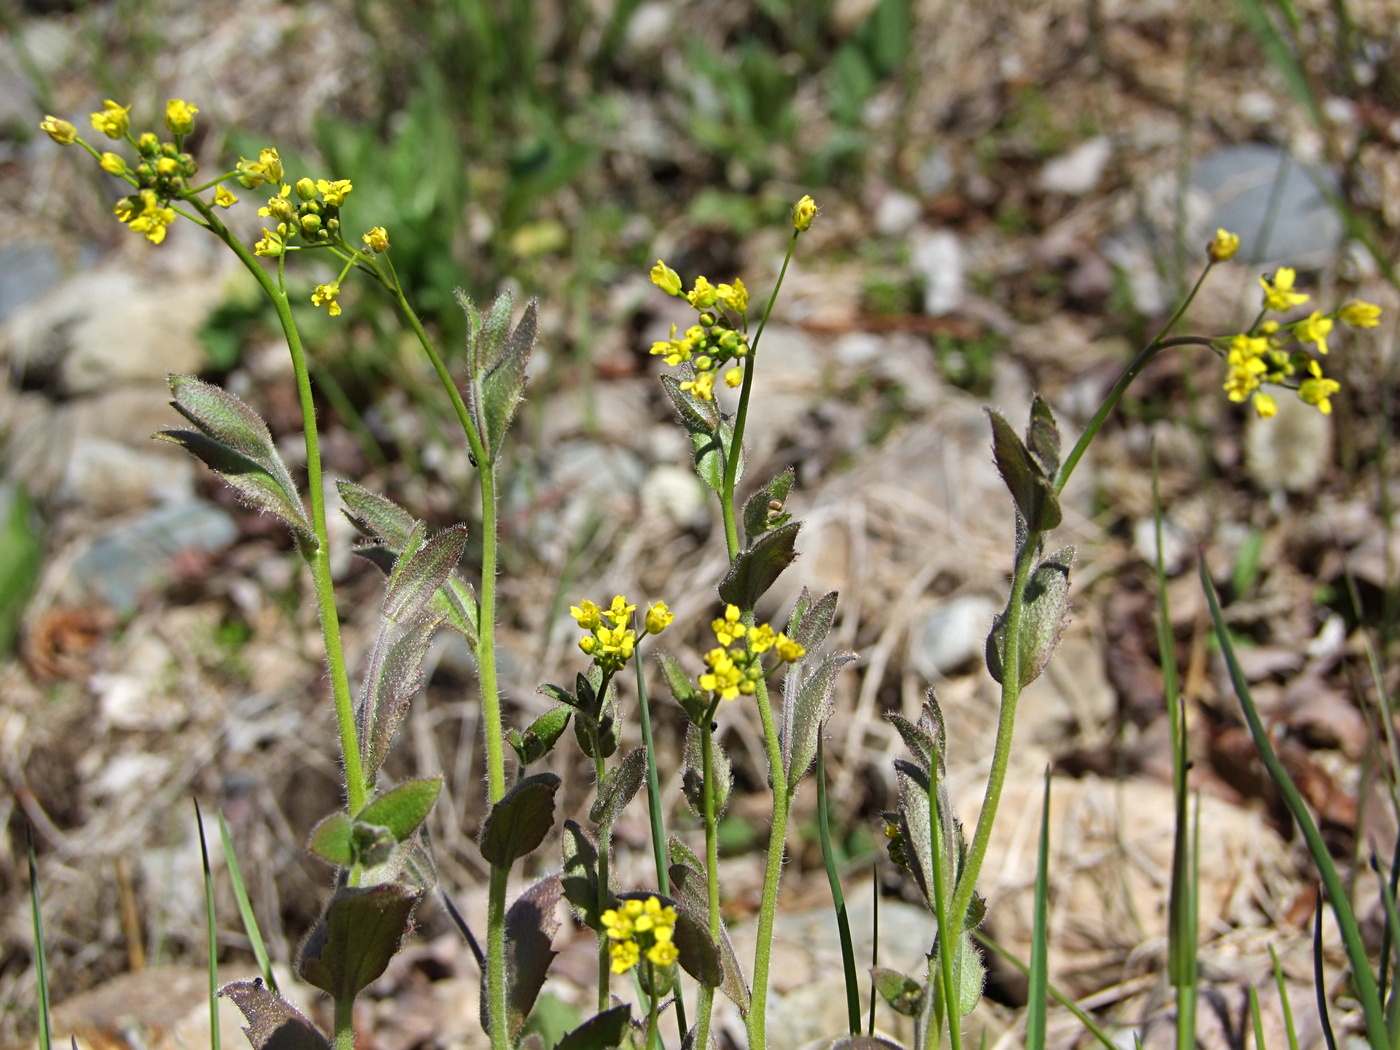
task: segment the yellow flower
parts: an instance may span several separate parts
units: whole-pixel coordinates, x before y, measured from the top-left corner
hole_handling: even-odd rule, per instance
[[[718,299],[718,290],[703,276],[698,276],[690,293],[686,293],[687,300],[693,308],[702,310],[714,305]]]
[[[223,185],[219,185],[216,190],[214,201],[215,205],[224,208],[230,207],[238,202],[238,197],[229,190]]]
[[[704,372],[699,374],[692,380],[683,381],[679,386],[682,390],[691,392],[702,400],[713,400],[713,391],[715,376],[713,372]]]
[[[339,316],[342,311],[337,299],[340,289],[339,283],[330,283],[316,286],[310,301],[316,306],[325,306],[330,316]]]
[[[650,272],[650,278],[653,284],[671,296],[679,296],[681,289],[680,276],[663,261],[659,259]]]
[[[609,609],[606,614],[615,627],[623,627],[630,619],[631,614],[636,608],[635,604],[629,604],[624,596],[616,595],[613,600]]]
[[[285,245],[281,236],[264,228],[262,238],[254,244],[254,255],[265,257],[277,257],[283,255],[285,250]]]
[[[259,216],[275,218],[284,223],[289,222],[296,216],[296,210],[289,200],[290,186],[283,184],[275,195],[269,199],[267,204],[258,210]]]
[[[654,965],[667,966],[675,962],[679,957],[679,952],[670,939],[670,931],[666,930],[667,939],[663,940],[658,938],[656,943],[646,953],[648,958]]]
[[[64,146],[73,144],[77,138],[76,128],[70,122],[55,117],[51,115],[47,115],[39,126],[44,131],[57,143]]]
[[[744,674],[724,648],[715,648],[705,655],[705,661],[711,670],[700,675],[698,681],[702,689],[718,694],[725,700],[729,701],[737,698],[744,683]]]
[[[1233,257],[1239,249],[1240,243],[1239,236],[1222,228],[1218,228],[1214,238],[1207,246],[1208,257],[1214,262],[1220,262],[1227,261]]]
[[[322,179],[316,181],[316,187],[325,202],[332,206],[340,206],[352,191],[353,187],[350,180],[342,180],[330,181]]]
[[[114,207],[114,214],[132,230],[143,234],[154,244],[163,243],[167,228],[175,219],[175,211],[161,204],[154,190],[144,189],[137,194],[119,201]]]
[[[601,614],[598,606],[588,600],[583,600],[580,606],[571,606],[570,612],[576,620],[579,626],[586,630],[592,630],[601,625]]]
[[[611,971],[615,974],[624,974],[640,961],[640,949],[638,944],[632,940],[611,942],[609,946],[609,951],[611,959]]]
[[[660,634],[675,621],[675,615],[668,608],[666,602],[659,602],[649,606],[645,619],[645,626],[647,634]]]
[[[736,278],[732,284],[719,284],[717,291],[719,304],[736,313],[741,314],[745,313],[749,300],[748,292],[741,279]]]
[[[773,647],[777,639],[777,635],[769,624],[760,624],[748,633],[748,643],[751,652],[755,654],[763,654]]]
[[[674,907],[662,905],[657,897],[651,896],[645,901],[631,899],[621,902],[621,908],[605,910],[599,918],[609,942],[612,971],[618,974],[624,973],[639,963],[643,951],[654,965],[669,965],[678,959],[678,952],[673,943],[674,927],[678,917]]]
[[[1264,301],[1266,307],[1277,312],[1286,312],[1294,306],[1299,305],[1308,301],[1308,295],[1293,291],[1297,271],[1287,267],[1281,267],[1274,273],[1272,281],[1267,277],[1261,277],[1260,282],[1265,294]]]
[[[578,644],[580,649],[587,655],[592,656],[598,647],[598,639],[590,634],[581,637]]]
[[[1256,392],[1251,402],[1261,418],[1270,418],[1276,415],[1277,411],[1276,403],[1271,395],[1261,392]]]
[[[199,112],[198,108],[181,99],[170,99],[167,103],[165,118],[165,125],[174,135],[187,135],[193,130],[194,120],[194,115]]]
[[[265,148],[260,150],[258,162],[265,173],[267,181],[274,183],[280,183],[284,174],[284,169],[277,150],[273,148]]]
[[[784,633],[780,633],[775,643],[775,649],[780,659],[788,663],[793,663],[803,658],[806,654],[806,650],[801,644],[790,638]]]
[[[91,114],[91,123],[94,128],[113,140],[123,138],[126,134],[129,127],[129,111],[131,107],[122,107],[112,100],[104,100],[104,110]]]
[[[1351,300],[1342,307],[1338,315],[1343,322],[1354,327],[1372,328],[1377,326],[1382,312],[1380,306],[1361,300]]]
[[[728,604],[723,617],[716,619],[712,622],[712,628],[720,645],[729,646],[747,634],[748,627],[741,621],[741,612],[736,605]]]
[[[260,151],[258,161],[252,161],[241,157],[236,167],[238,181],[245,189],[252,189],[264,183],[280,184],[284,173],[283,166],[276,148],[265,148]]]
[[[1320,312],[1314,311],[1310,316],[1296,326],[1294,332],[1298,341],[1315,343],[1318,352],[1324,355],[1328,353],[1326,338],[1334,326],[1331,318],[1323,316]]]
[[[727,387],[734,388],[740,386],[743,380],[743,370],[737,366],[726,371],[724,375],[724,380]]]
[[[373,251],[377,253],[385,253],[389,247],[389,242],[387,232],[385,228],[377,226],[362,236],[363,241]]]
[[[1324,377],[1319,364],[1314,360],[1309,363],[1310,378],[1303,380],[1297,393],[1301,400],[1318,408],[1321,413],[1326,415],[1331,413],[1330,396],[1340,390],[1340,383]]]
[[[120,176],[128,170],[125,160],[120,155],[110,152],[103,152],[99,159],[99,165],[103,171],[113,175]]]
[[[805,195],[793,206],[792,219],[794,228],[799,232],[803,232],[809,229],[813,220],[817,213],[817,207],[810,195]]]

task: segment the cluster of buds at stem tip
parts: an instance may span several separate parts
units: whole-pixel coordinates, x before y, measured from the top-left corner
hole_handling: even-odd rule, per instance
[[[804,647],[783,633],[774,631],[770,624],[760,624],[750,627],[742,622],[742,613],[735,605],[728,605],[723,616],[714,620],[711,626],[719,645],[705,654],[704,661],[709,669],[698,678],[700,688],[724,700],[732,700],[741,695],[753,695],[757,690],[757,683],[767,675],[761,658],[771,649],[782,663],[793,663],[805,657]]]
[[[579,640],[579,648],[595,662],[603,672],[615,673],[621,670],[634,655],[638,633],[629,625],[637,605],[629,603],[626,597],[618,594],[606,610],[587,600],[569,609],[579,626],[587,632]],[[663,601],[649,606],[643,620],[644,634],[660,634],[676,619]]]

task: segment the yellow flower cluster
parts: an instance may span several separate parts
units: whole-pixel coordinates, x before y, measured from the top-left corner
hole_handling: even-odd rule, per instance
[[[276,192],[258,212],[260,216],[277,220],[274,230],[263,229],[263,238],[254,249],[258,254],[279,256],[293,240],[299,237],[306,243],[314,246],[327,245],[340,240],[340,222],[339,209],[354,187],[349,180],[315,180],[301,178],[294,186],[281,182]],[[271,170],[260,162],[261,172],[253,171],[253,162],[241,161],[239,170],[255,181],[261,177],[269,181],[272,170],[281,171],[280,159]],[[297,201],[292,200],[294,188]]]
[[[1339,391],[1341,384],[1324,376],[1320,361],[1304,348],[1285,349],[1284,336],[1290,336],[1299,343],[1312,345],[1318,355],[1328,355],[1328,338],[1338,321],[1354,327],[1374,327],[1379,323],[1380,307],[1360,300],[1350,301],[1331,314],[1314,311],[1307,317],[1283,326],[1269,319],[1258,326],[1258,334],[1242,333],[1222,342],[1219,349],[1228,367],[1223,387],[1232,402],[1250,401],[1261,416],[1272,417],[1278,410],[1273,397],[1259,389],[1265,383],[1295,387],[1299,398],[1325,414],[1331,414],[1331,396]],[[1280,268],[1271,278],[1262,278],[1265,309],[1281,312],[1307,301],[1309,297],[1293,290],[1297,274],[1290,268]]]
[[[757,684],[765,675],[761,657],[772,649],[781,662],[790,663],[801,659],[806,651],[800,644],[764,623],[751,628],[742,622],[740,609],[733,605],[728,605],[723,616],[712,621],[712,629],[719,644],[703,657],[709,670],[699,677],[699,686],[727,701],[756,693]]]
[[[674,929],[678,916],[673,906],[663,906],[655,895],[644,901],[632,898],[622,902],[620,909],[609,909],[601,914],[601,921],[608,937],[612,973],[623,974],[639,963],[643,953],[654,966],[669,966],[678,959],[679,953],[673,941]]]
[[[663,261],[659,260],[650,273],[651,281],[669,295],[685,298],[690,305],[699,312],[698,323],[691,326],[678,338],[676,325],[672,325],[669,339],[653,343],[651,354],[663,357],[671,367],[689,363],[694,375],[681,383],[681,387],[704,400],[712,400],[715,382],[722,369],[724,382],[731,387],[737,387],[743,380],[743,369],[736,364],[748,356],[749,348],[743,325],[749,301],[748,291],[741,280],[736,278],[732,284],[713,285],[705,276],[698,277],[690,291],[683,293],[680,276]]]
[[[628,626],[636,607],[623,596],[617,594],[608,609],[604,610],[589,600],[583,600],[579,606],[571,606],[570,611],[580,627],[589,632],[581,637],[578,644],[581,650],[592,658],[604,671],[615,673],[623,668],[634,653],[637,639],[636,632]],[[650,606],[644,618],[645,634],[661,634],[676,618],[663,601]]]

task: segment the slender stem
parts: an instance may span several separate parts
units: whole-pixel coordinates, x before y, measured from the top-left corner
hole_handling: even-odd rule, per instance
[[[354,997],[334,999],[334,1050],[355,1050],[354,1013]]]
[[[1026,536],[1014,573],[1006,617],[1002,663],[1002,696],[991,768],[973,839],[957,881],[950,915],[960,918],[966,914],[987,849],[1008,766],[1017,705],[1021,689],[1019,640],[1022,627],[1025,592],[1041,535],[1033,532]]]
[[[758,328],[749,345],[748,361],[744,373],[731,441],[727,450],[720,441],[725,457],[725,466],[720,497],[721,508],[729,557],[732,562],[739,552],[734,496],[753,382],[758,344],[765,329],[785,277],[800,232],[794,229],[775,285],[771,293]]]
[[[610,848],[611,828],[610,823],[603,823],[598,828],[598,892],[597,905],[599,914],[606,910],[610,896]],[[599,933],[597,1008],[599,1012],[606,1010],[610,1002],[611,959],[608,947],[609,939],[605,931]],[[598,734],[595,730],[590,730],[594,754],[596,782],[600,791],[606,771]]]
[[[833,902],[841,948],[846,989],[849,1031],[852,1036],[859,1036],[861,1025],[859,991],[849,919],[831,842],[830,821],[824,761],[824,747],[823,734],[819,731],[817,741],[816,766],[818,826],[823,858]]]
[[[285,287],[273,280],[251,252],[234,236],[199,198],[191,198],[211,229],[236,255],[255,278],[277,312],[292,359],[301,410],[307,462],[307,484],[317,548],[301,552],[312,574],[332,688],[346,781],[347,808],[352,815],[364,807],[369,791],[362,763],[361,749],[341,638],[330,567],[329,546],[317,424],[307,361]]]
[[[648,1006],[648,1020],[646,1046],[647,1050],[656,1050],[659,1035],[658,996],[649,992],[647,996]],[[647,985],[649,989],[654,989],[656,985],[654,969],[650,959],[644,959],[643,964],[646,968],[648,978]]]
[[[705,858],[709,933],[717,944],[721,935],[721,922],[719,893],[716,803],[713,779],[713,719],[718,703],[716,699],[711,703],[701,727],[702,803],[705,834]],[[694,1046],[708,1050],[714,989],[702,983],[697,998],[697,1030]]]
[[[490,875],[487,928],[487,981],[489,1036],[492,1050],[511,1050],[505,957],[505,904],[509,871],[507,867],[493,866]]]
[[[960,983],[958,979],[964,912],[949,907],[949,882],[953,873],[938,796],[938,760],[936,755],[930,763],[927,792],[932,856],[932,872],[938,931],[938,950],[937,961],[944,1005],[943,1016],[947,1023],[951,1050],[961,1050],[961,1029],[957,993]],[[925,1033],[925,1047],[932,1050],[937,1047],[937,1033],[931,1023]]]
[[[790,796],[777,728],[765,681],[761,678],[757,684],[756,698],[762,726],[772,782],[773,811],[758,922],[753,971],[753,984],[750,1009],[747,1019],[749,1050],[763,1050],[766,1046],[766,1010],[774,924],[776,916],[778,891],[781,877],[790,804]],[[753,614],[749,611],[746,615],[751,623]]]
[[[429,359],[453,407],[479,470],[482,514],[482,565],[477,658],[481,692],[489,800],[494,804],[505,793],[503,728],[494,647],[494,629],[497,562],[497,533],[498,529],[495,467],[477,426],[442,358],[407,299],[386,256],[389,273],[386,284]]]

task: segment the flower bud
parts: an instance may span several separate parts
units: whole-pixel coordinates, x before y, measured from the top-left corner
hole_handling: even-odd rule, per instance
[[[658,260],[650,273],[651,282],[669,295],[674,296],[679,295],[681,290],[681,282],[678,274],[668,266],[662,260]]]
[[[77,138],[76,128],[70,122],[48,115],[40,124],[40,128],[44,131],[57,143],[64,146],[73,144]]]
[[[312,179],[304,177],[295,183],[295,191],[300,198],[305,201],[310,201],[314,199],[317,191],[315,182]]]
[[[1207,247],[1207,254],[1212,262],[1220,262],[1227,261],[1233,257],[1239,249],[1240,243],[1239,236],[1220,227],[1216,232],[1215,236]]]
[[[805,195],[793,206],[792,219],[794,228],[801,233],[809,229],[814,218],[817,213],[817,207],[810,195]]]
[[[364,242],[374,253],[385,253],[389,247],[389,242],[386,228],[376,226],[362,236]]]
[[[101,112],[91,114],[91,123],[94,128],[114,140],[123,138],[127,133],[129,126],[129,107],[123,107],[111,99],[104,101],[104,108]]]
[[[111,152],[104,152],[99,159],[99,166],[107,173],[119,176],[127,171],[126,161],[119,155]]]
[[[194,125],[194,115],[199,111],[196,107],[181,99],[172,99],[167,102],[165,118],[165,125],[174,135],[181,136],[190,134]]]

